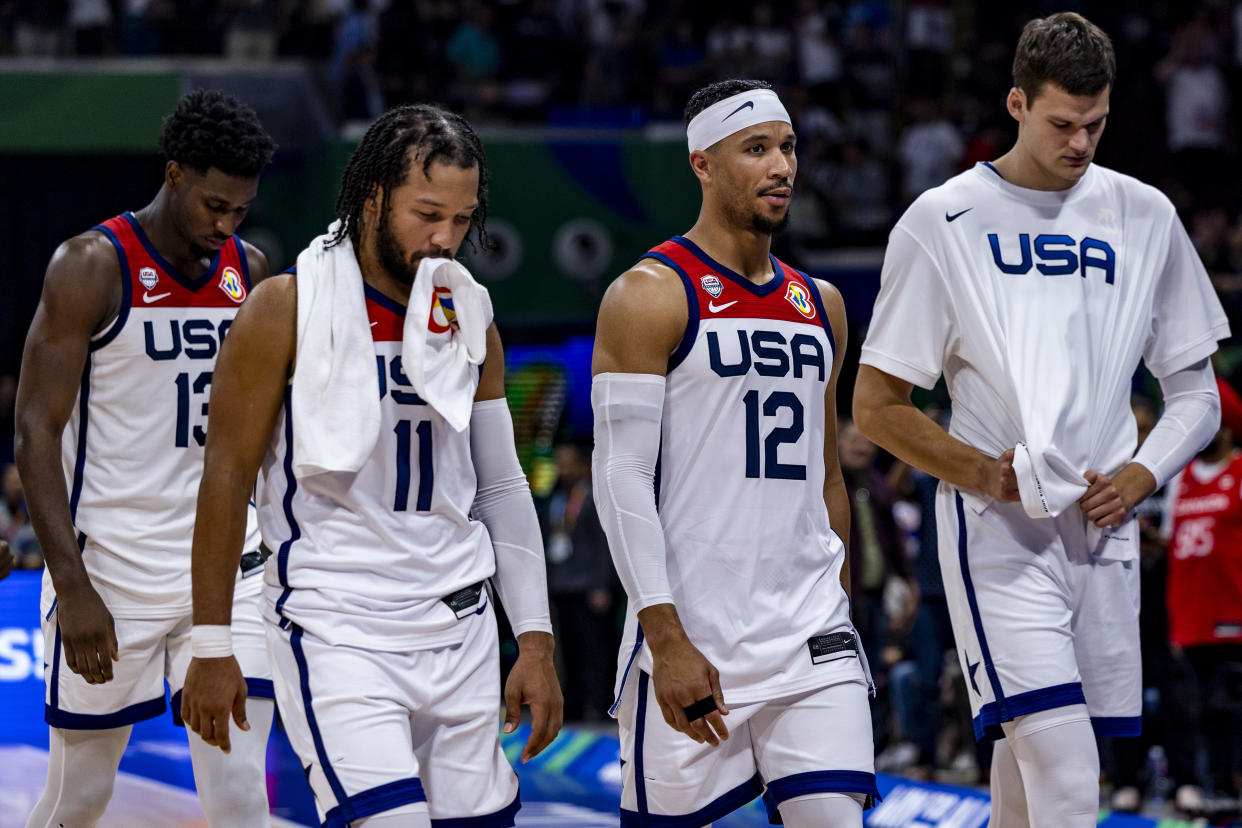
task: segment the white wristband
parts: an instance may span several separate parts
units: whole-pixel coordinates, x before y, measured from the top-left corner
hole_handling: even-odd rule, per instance
[[[230,625],[193,625],[191,632],[191,653],[193,658],[225,658],[233,655]]]

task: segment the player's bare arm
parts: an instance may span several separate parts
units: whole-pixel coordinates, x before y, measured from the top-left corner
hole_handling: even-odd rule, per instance
[[[851,523],[850,501],[841,470],[837,446],[837,383],[847,348],[848,326],[843,298],[837,288],[822,280],[812,280],[820,295],[835,344],[834,361],[830,378],[825,392],[824,497],[831,525],[847,546],[847,554],[843,560],[840,575],[841,582],[846,594],[850,595],[850,575],[848,551]]]
[[[528,705],[531,712],[532,730],[520,756],[522,763],[537,755],[555,739],[563,722],[563,699],[554,664],[555,640],[550,633],[532,630],[517,635],[519,655],[507,678],[504,690],[506,708],[504,732],[511,733],[517,728],[521,705]],[[503,343],[494,322],[487,330],[487,356],[483,362],[475,402],[505,398],[504,380],[505,370]]]
[[[598,319],[592,366],[593,375],[615,373],[667,375],[668,361],[684,333],[688,318],[684,289],[677,275],[665,266],[646,259],[617,279],[605,294]],[[722,717],[727,712],[717,670],[688,639],[673,603],[659,603],[642,609],[636,614],[653,657],[652,680],[663,717],[670,726],[699,742],[716,745],[729,734]],[[684,709],[704,699],[714,700],[715,708],[706,715],[689,721]]]
[[[56,251],[47,268],[42,295],[26,341],[18,390],[15,452],[31,516],[57,596],[57,618],[67,665],[92,685],[112,679],[112,662],[119,656],[112,616],[93,586],[83,564],[70,513],[69,498],[61,461],[61,435],[78,401],[81,379],[92,335],[102,330],[119,312],[122,291],[120,269],[115,250],[103,234],[91,231],[64,242]]]
[[[280,275],[257,287],[238,313],[221,349],[212,381],[204,471],[199,491],[192,557],[193,614],[195,625],[230,625],[234,583],[245,538],[247,504],[283,401],[295,351],[296,331],[296,284],[292,276]],[[248,729],[245,717],[245,681],[234,657],[191,660],[182,696],[182,715],[187,725],[209,743],[229,752],[229,714],[244,729]],[[228,428],[210,428],[210,418],[230,424]]]
[[[864,435],[896,457],[952,485],[982,493],[1000,502],[1014,502],[1020,500],[1016,477],[1012,464],[1013,451],[1009,450],[995,459],[954,438],[913,404],[910,398],[912,383],[890,375],[870,365],[861,364],[856,382],[853,407],[855,422]]]

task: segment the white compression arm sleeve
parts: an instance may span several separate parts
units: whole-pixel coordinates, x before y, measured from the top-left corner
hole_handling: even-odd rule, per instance
[[[1146,440],[1133,459],[1148,469],[1156,480],[1157,488],[1163,486],[1192,459],[1212,438],[1220,428],[1221,405],[1215,378],[1210,362],[1206,359],[1159,380],[1165,402],[1165,408]]]
[[[657,513],[654,488],[655,467],[660,445],[660,424],[664,401],[666,378],[653,374],[604,373],[594,376],[591,393],[595,422],[595,447],[593,455],[593,484],[594,498],[618,574],[635,612],[660,603],[672,603],[672,593],[668,582],[664,533]]]
[[[511,416],[504,397],[475,403],[472,408],[470,427],[471,454],[478,485],[472,512],[488,529],[495,550],[496,572],[493,580],[516,637],[530,631],[551,632],[542,537],[528,483],[518,461]]]

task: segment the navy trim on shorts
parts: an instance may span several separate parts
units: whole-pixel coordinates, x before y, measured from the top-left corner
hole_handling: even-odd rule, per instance
[[[954,491],[955,504],[958,521],[958,548],[960,568],[974,628],[980,649],[980,656],[993,691],[994,701],[984,706],[976,720],[975,731],[977,740],[983,739],[982,735],[985,731],[979,722],[988,706],[994,707],[995,723],[1012,720],[1013,714],[1009,707],[990,653],[986,639],[969,569],[966,526],[963,501],[960,492]]]
[[[259,699],[275,699],[273,680],[246,677],[247,697]],[[185,724],[180,712],[181,708],[182,690],[178,689],[172,696],[170,704],[174,725],[184,728]]]
[[[58,709],[59,705],[58,695],[59,675],[59,669],[61,658],[61,633],[57,622],[54,639],[51,676],[49,682],[49,704],[45,706],[50,710]]]
[[[283,606],[292,592],[288,579],[288,560],[290,548],[301,536],[301,532],[293,513],[292,503],[297,489],[297,482],[292,469],[293,437],[293,425],[291,407],[291,385],[285,390],[285,456],[282,464],[286,481],[286,491],[282,501],[284,515],[290,530],[290,536],[279,545],[277,554],[278,572],[278,583],[285,588],[274,607],[276,615],[282,619],[281,624],[283,629],[287,620],[282,615]]]
[[[115,728],[157,717],[167,709],[165,698],[162,696],[135,704],[109,714],[85,714],[73,713],[55,708],[49,704],[45,706],[45,721],[52,727],[74,730],[99,730]]]
[[[699,302],[692,283],[686,271],[666,254],[650,251],[642,258],[651,258],[670,268],[679,276],[686,295],[688,319],[681,340],[669,359],[667,371],[669,373],[684,361],[693,347],[697,334],[700,321]]]
[[[76,522],[76,513],[84,481],[84,471],[88,429],[91,358],[88,352],[83,371],[80,385],[79,398],[79,410],[78,433],[74,471],[70,500],[71,522]]]
[[[645,724],[649,678],[648,674],[640,670],[638,681],[638,694],[635,725],[635,751],[633,759],[635,763],[635,782],[638,813],[644,820],[649,816],[649,812],[646,799],[646,791],[644,771],[644,756]]]
[[[469,817],[431,819],[431,825],[435,828],[512,828],[515,824],[515,816],[521,806],[520,792],[509,805],[492,814]]]
[[[1006,714],[1002,716],[1001,709],[994,703],[985,704],[972,722],[977,741],[1005,739],[1001,723],[1011,721],[1017,717],[1055,708],[1079,704],[1086,705],[1085,696],[1080,681],[1047,687],[1025,692],[1009,697],[1006,701]]]
[[[248,697],[267,699],[275,699],[274,683],[272,679],[245,677]]]
[[[644,638],[644,634],[641,625],[638,625],[638,631],[635,644],[625,667],[620,685],[621,690],[608,711],[609,715],[615,716],[617,710],[621,702],[628,674],[636,659],[641,648]]]
[[[319,764],[338,804],[330,813],[336,811],[344,818],[344,822],[339,824],[346,825],[354,819],[356,815],[336,772],[332,769],[314,713],[308,665],[302,643],[303,629],[294,623],[289,641],[298,668],[301,692],[306,722],[311,733]]]
[[[361,792],[343,801],[339,801],[337,806],[327,811],[322,824],[323,828],[347,828],[351,822],[388,811],[408,804],[426,801],[426,796],[420,779],[415,776],[405,779],[393,781]]]
[[[841,770],[825,770],[794,774],[768,782],[766,791],[762,794],[771,824],[778,824],[778,808],[781,803],[792,798],[814,793],[854,793],[867,795],[869,803],[880,799],[875,774],[870,772]]]
[[[620,825],[626,828],[698,828],[722,818],[750,802],[763,793],[763,785],[757,774],[691,814],[679,815],[643,815],[637,812],[620,809]]]
[[[1095,735],[1099,737],[1133,737],[1140,736],[1142,732],[1142,716],[1122,717],[1098,717],[1092,716],[1091,722]]]
[[[122,297],[117,316],[98,339],[92,339],[89,344],[88,349],[92,352],[105,346],[115,339],[125,324],[132,306],[132,275],[129,268],[128,259],[123,245],[113,231],[105,225],[101,224],[91,228],[104,234],[112,244],[117,252],[121,275]]]

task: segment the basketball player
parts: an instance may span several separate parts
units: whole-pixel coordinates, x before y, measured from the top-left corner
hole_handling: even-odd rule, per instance
[[[992,826],[1095,826],[1097,822],[1099,763],[1094,735],[1137,735],[1141,702],[1138,612],[1138,530],[1132,509],[1183,466],[1218,428],[1219,402],[1208,358],[1229,329],[1207,276],[1168,199],[1150,186],[1091,163],[1108,114],[1116,61],[1108,35],[1077,14],[1063,13],[1028,22],[1018,44],[1007,108],[1019,127],[1012,150],[920,195],[890,235],[873,321],[863,348],[854,401],[855,421],[869,437],[898,457],[941,479],[937,504],[940,562],[962,669],[969,685],[977,738],[994,740]],[[1131,379],[1141,358],[1162,384],[1166,410],[1136,455],[1136,423],[1129,407]],[[911,386],[933,387],[943,374],[954,405],[948,432],[911,405]]]
[[[268,274],[261,252],[233,235],[256,195],[260,174],[276,148],[249,107],[222,93],[197,91],[185,95],[164,123],[160,146],[166,160],[163,186],[147,207],[108,220],[59,246],[48,267],[41,299],[26,342],[17,400],[17,458],[35,530],[47,561],[41,606],[46,640],[46,719],[51,727],[48,781],[27,825],[94,825],[103,813],[133,724],[165,711],[165,680],[174,694],[174,717],[191,647],[190,543],[205,437],[207,395],[221,340],[252,285]],[[273,702],[258,606],[262,557],[253,511],[246,525],[246,558],[230,572],[229,598],[236,603],[237,646],[254,697],[251,732],[241,735],[235,755],[225,757],[189,733],[195,781],[205,813],[213,827],[270,825],[264,769]]]
[[[767,82],[729,80],[698,90],[685,108],[691,166],[703,190],[701,213],[691,230],[652,249],[608,289],[600,310],[593,362],[595,498],[629,605],[613,712],[620,724],[623,766],[622,825],[703,826],[763,794],[770,813],[791,827],[861,826],[864,804],[876,793],[868,697],[869,677],[849,615],[843,538],[849,535],[849,503],[837,458],[835,389],[845,347],[845,313],[840,293],[771,257],[771,237],[786,224],[796,169],[795,136],[787,112]]]
[[[212,385],[212,417],[231,425],[210,436],[194,541],[195,623],[229,631],[228,578],[240,555],[248,482],[262,468],[258,501],[262,534],[276,554],[265,571],[264,609],[281,715],[304,766],[325,826],[512,825],[519,806],[517,782],[498,741],[499,661],[489,578],[503,599],[521,650],[505,689],[505,732],[514,730],[522,702],[531,705],[534,729],[521,755],[525,762],[549,744],[561,725],[561,696],[555,677],[540,529],[516,450],[504,389],[503,351],[485,292],[457,264],[429,261],[454,256],[471,228],[482,237],[486,211],[486,160],[478,136],[463,118],[432,106],[395,107],[370,126],[345,170],[334,227],[299,256],[296,273],[276,277],[259,288],[233,325]],[[209,742],[228,749],[230,711],[240,723],[246,685],[227,649],[216,658],[195,658],[190,667],[183,701],[185,720]],[[451,393],[433,399],[430,390],[454,368],[410,347],[420,336],[449,348],[471,339],[466,306],[479,310],[472,321],[486,352],[481,369],[470,363]],[[321,366],[334,365],[322,406],[302,403]],[[358,450],[348,468],[328,457],[347,445]],[[465,276],[450,289],[439,285],[441,267]],[[312,352],[325,338],[333,341],[331,351]],[[357,354],[342,344],[356,334]]]

